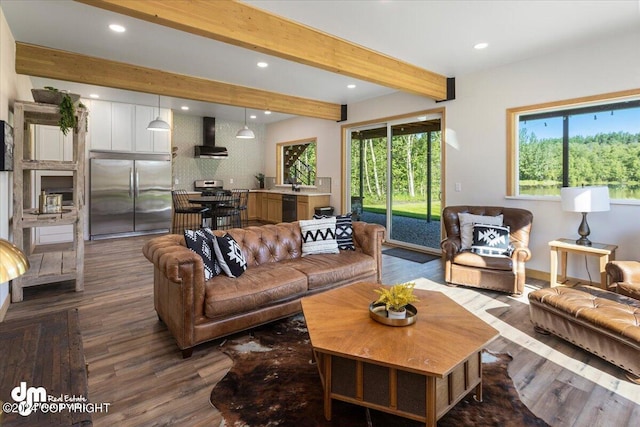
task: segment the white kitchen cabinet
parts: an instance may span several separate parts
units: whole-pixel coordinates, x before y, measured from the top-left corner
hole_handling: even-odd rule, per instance
[[[90,105],[89,122],[89,126],[88,131],[91,150],[111,150],[111,144],[112,134],[111,127],[112,119],[111,102],[92,100]]]
[[[170,153],[170,138],[171,132],[153,132],[146,129],[149,123],[157,117],[158,109],[154,107],[113,102],[92,100],[89,128],[89,141],[91,150],[98,150],[132,152]],[[161,118],[171,124],[171,109],[160,109]]]
[[[148,124],[158,116],[158,109],[154,107],[135,105],[135,151],[140,152],[170,153],[170,136],[171,132],[156,132],[147,130]],[[171,124],[170,109],[160,109],[160,117],[167,122]]]
[[[42,125],[35,125],[35,160],[42,160],[69,161],[73,159],[72,147],[73,149],[73,136],[72,132],[68,132],[66,136],[61,132],[58,126]]]
[[[111,149],[115,151],[123,151],[128,152],[133,151],[134,145],[135,106],[130,104],[118,103],[112,103],[112,120],[111,127],[112,131],[111,140]]]

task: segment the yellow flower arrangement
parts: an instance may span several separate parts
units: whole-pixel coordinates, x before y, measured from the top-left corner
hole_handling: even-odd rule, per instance
[[[401,312],[405,306],[413,302],[419,301],[417,297],[413,294],[413,290],[416,284],[412,282],[403,283],[394,285],[389,288],[384,287],[374,290],[380,297],[374,303],[385,303],[387,311],[391,310],[397,312]]]

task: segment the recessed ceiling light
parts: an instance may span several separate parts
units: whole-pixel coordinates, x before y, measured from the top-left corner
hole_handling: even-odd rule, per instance
[[[89,95],[90,98],[97,99],[101,97],[97,94],[93,93]]]
[[[183,106],[181,106],[181,110],[188,111],[189,109],[189,107],[185,105]]]
[[[250,114],[250,119],[256,119],[257,117],[257,116],[252,114],[251,116]]]
[[[109,27],[112,31],[119,33],[122,33],[126,31],[125,27],[121,25],[117,24],[110,24]]]
[[[268,67],[269,64],[265,62],[258,62],[257,65],[258,67],[263,68],[264,68]]]
[[[350,84],[346,86],[348,87],[346,88],[352,89],[356,88],[356,85],[354,84]]]
[[[263,113],[266,115],[270,115],[271,113],[271,111],[267,110]]]
[[[474,45],[474,49],[481,50],[487,48],[489,44],[485,42],[481,42]]]

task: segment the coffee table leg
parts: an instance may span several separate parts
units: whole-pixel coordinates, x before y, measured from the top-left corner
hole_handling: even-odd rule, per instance
[[[483,402],[482,387],[482,382],[481,382],[476,386],[475,393],[475,397],[474,395],[475,400],[479,402]]]
[[[322,362],[324,370],[324,415],[326,420],[329,421],[331,420],[332,407],[331,396],[331,390],[332,386],[331,381],[331,356],[326,354],[319,353],[318,356],[322,358]]]
[[[437,395],[436,382],[435,377],[427,376],[426,379],[426,414],[425,427],[437,427],[436,412],[436,405]]]
[[[483,401],[482,382],[482,352],[478,353],[479,373],[480,382],[479,383],[476,387],[475,389],[475,393],[474,397],[476,401],[481,402]]]

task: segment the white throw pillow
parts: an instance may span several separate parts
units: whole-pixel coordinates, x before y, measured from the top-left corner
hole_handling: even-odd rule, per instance
[[[460,227],[460,231],[462,250],[471,249],[473,242],[473,227],[474,223],[502,226],[503,224],[503,215],[501,214],[497,216],[489,216],[477,215],[466,213],[458,213]]]
[[[329,218],[306,220],[300,220],[299,223],[301,229],[302,241],[302,257],[312,254],[331,253],[339,253],[336,237],[336,217],[329,217]]]

